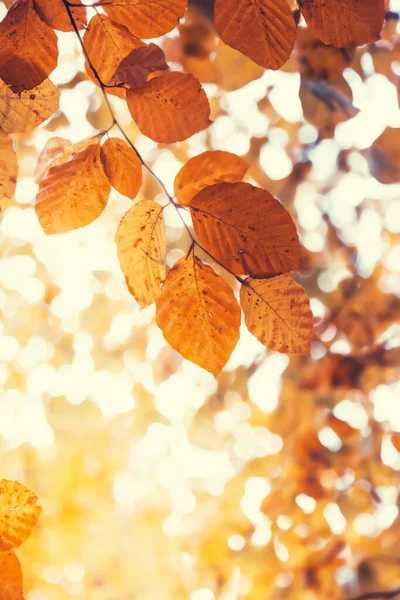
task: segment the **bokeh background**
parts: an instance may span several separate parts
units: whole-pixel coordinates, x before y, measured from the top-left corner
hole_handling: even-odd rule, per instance
[[[243,328],[240,342],[219,379],[184,360],[167,345],[154,322],[154,307],[141,310],[128,292],[118,263],[114,238],[118,222],[132,203],[114,191],[103,215],[87,228],[58,236],[45,236],[32,209],[37,188],[33,179],[37,158],[47,140],[55,135],[78,141],[111,124],[99,90],[87,76],[76,36],[59,33],[60,62],[50,79],[61,88],[60,112],[31,135],[13,135],[21,169],[15,199],[2,201],[0,232],[0,478],[17,479],[36,493],[44,510],[37,529],[18,553],[24,570],[26,600],[281,600],[335,600],[400,587],[400,519],[399,515],[400,423],[399,347],[400,235],[400,51],[399,0],[391,2],[381,41],[362,48],[344,51],[321,46],[301,23],[295,50],[282,72],[267,72],[217,39],[211,22],[212,3],[195,1],[177,30],[159,40],[173,69],[190,71],[203,82],[211,103],[213,125],[180,145],[160,146],[138,133],[122,100],[111,98],[121,123],[148,163],[173,192],[173,178],[187,159],[208,149],[230,150],[250,162],[248,180],[274,193],[294,216],[304,248],[304,269],[294,277],[307,289],[316,323],[311,359],[269,352]],[[170,265],[189,249],[187,234],[172,207],[166,209]],[[166,203],[155,181],[147,176],[139,197]],[[0,18],[6,13],[5,3],[0,3]]]

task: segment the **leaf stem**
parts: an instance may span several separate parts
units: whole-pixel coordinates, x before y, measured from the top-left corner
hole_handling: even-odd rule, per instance
[[[67,12],[72,26],[83,52],[85,58],[100,88],[110,114],[112,120],[111,125],[104,131],[107,133],[115,126],[120,132],[128,144],[133,149],[142,165],[157,182],[162,189],[168,200],[169,204],[173,205],[177,212],[190,238],[191,242],[190,250],[196,246],[235,278],[241,285],[246,285],[246,280],[237,275],[230,270],[218,260],[197,241],[181,213],[181,210],[187,210],[187,206],[179,205],[174,198],[169,192],[165,184],[161,179],[146,162],[119,122],[112,106],[106,90],[109,88],[125,87],[121,85],[109,85],[103,82],[86,49],[81,35],[74,18],[72,11],[72,7],[79,6],[66,0],[62,0]],[[112,3],[102,2],[98,2],[92,6],[102,6]]]

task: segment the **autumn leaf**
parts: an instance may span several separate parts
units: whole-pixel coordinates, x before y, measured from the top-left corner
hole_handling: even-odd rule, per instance
[[[30,90],[43,82],[56,67],[58,55],[57,37],[52,28],[42,21],[34,9],[33,0],[22,0],[14,5],[0,24],[0,76],[3,81],[11,85],[14,91]]]
[[[32,130],[49,118],[58,110],[59,104],[60,90],[48,79],[35,88],[18,93],[13,92],[9,86],[0,80],[0,127],[7,133],[26,133]]]
[[[18,170],[18,167],[16,155],[11,138],[6,133],[0,129],[0,199],[4,197],[8,198],[12,198],[14,194],[16,186]]]
[[[176,27],[180,18],[183,17],[187,4],[187,0],[110,0],[107,2],[99,2],[111,19],[125,26],[137,37],[146,39],[159,37],[167,33]]]
[[[308,25],[316,37],[320,39],[326,44],[330,44],[339,47],[348,47],[361,45],[374,42],[379,39],[385,16],[385,0],[303,0],[301,4],[301,10]]]
[[[42,510],[39,506],[36,505],[37,497],[27,488],[17,482],[4,479],[0,481],[0,551],[5,552],[20,545],[29,537],[37,522]]]
[[[303,288],[286,274],[268,279],[256,279],[248,278],[241,287],[240,296],[240,302],[244,313],[246,326],[257,339],[266,346],[279,352],[301,354],[309,356],[313,329],[313,317],[310,308],[310,303]]]
[[[189,256],[181,258],[169,272],[162,288],[162,295],[157,299],[156,321],[168,343],[184,357],[217,376],[228,360],[238,341],[241,316],[240,308],[229,285],[209,266],[205,264],[191,252]]]
[[[191,75],[177,72],[169,72],[164,75],[154,78],[139,90],[127,90],[127,102],[131,115],[142,133],[153,140],[162,143],[171,143],[181,141],[206,128],[210,123],[210,108],[206,94],[197,79]]]
[[[125,142],[117,138],[109,138],[101,148],[101,158],[105,172],[112,186],[120,193],[127,196],[132,199],[136,197],[142,184],[142,165],[135,151]]]
[[[163,208],[158,204],[150,200],[142,200],[132,207],[120,222],[116,236],[116,240],[119,261],[129,289],[131,293],[142,307],[146,307],[154,302],[160,294],[160,285],[165,280],[166,269],[165,265],[166,245],[165,229],[163,215]]]
[[[121,62],[116,72],[110,81],[112,83],[117,83],[122,82],[126,84],[132,89],[136,89],[146,84],[148,76],[152,73],[157,71],[168,70],[168,65],[166,62],[164,52],[156,44],[152,43],[132,50]]]
[[[72,147],[72,142],[66,138],[54,137],[48,140],[45,145],[39,156],[35,171],[35,182],[38,183],[43,179],[49,168],[52,162],[54,162],[56,158],[63,154],[66,150]]]
[[[75,31],[74,29],[65,5],[62,0],[34,0],[34,5],[37,12],[41,19],[48,25],[54,29],[65,32]],[[78,29],[82,29],[87,20],[86,8],[82,5],[82,8],[75,6],[71,7],[71,12],[76,25]],[[83,4],[80,0],[74,0],[73,5]]]
[[[23,578],[20,563],[17,557],[13,551],[8,551],[0,553],[0,600],[23,600]]]
[[[145,46],[143,42],[132,34],[127,28],[120,24],[114,22],[106,16],[101,14],[97,14],[90,21],[86,32],[83,38],[84,45],[87,53],[102,82],[106,84],[110,83],[120,64],[133,50]],[[117,96],[123,99],[126,97],[125,90],[116,88],[107,88],[107,92]],[[97,81],[87,60],[85,66],[87,72],[91,79],[98,85]]]
[[[255,62],[267,69],[278,69],[288,60],[294,45],[296,30],[296,25],[289,6],[286,0],[216,0],[214,10],[215,26],[223,42],[239,51],[250,58]]]
[[[243,159],[232,153],[218,150],[216,151],[207,151],[190,159],[181,169],[175,178],[174,189],[177,203],[189,205],[192,198],[200,191],[206,187],[222,182],[234,182],[241,181],[249,167]]]
[[[221,183],[206,188],[198,193],[191,201],[190,206],[195,232],[200,241],[211,254],[233,273],[240,274],[248,273],[254,277],[265,277],[287,272],[300,266],[301,249],[294,223],[289,213],[269,192],[246,183]]]
[[[370,148],[366,153],[368,158],[371,174],[380,182],[384,184],[389,184],[398,183],[400,179],[400,128],[387,127],[384,131],[373,143]]]
[[[79,147],[68,149],[52,163],[40,183],[36,201],[35,210],[41,226],[46,234],[62,233],[88,225],[100,215],[106,206],[110,190],[110,184],[106,176],[101,162],[100,153],[99,136],[91,139],[83,149]]]

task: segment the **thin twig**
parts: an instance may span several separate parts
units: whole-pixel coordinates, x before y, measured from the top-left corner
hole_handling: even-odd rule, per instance
[[[379,600],[381,599],[386,600],[394,598],[400,595],[400,588],[394,590],[383,592],[385,591],[379,592],[372,592],[363,594],[356,597],[352,598],[352,600]]]

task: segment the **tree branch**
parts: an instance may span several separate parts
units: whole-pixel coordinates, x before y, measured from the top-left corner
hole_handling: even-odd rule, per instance
[[[400,588],[394,590],[383,592],[385,591],[379,592],[371,592],[360,595],[351,599],[352,600],[386,600],[394,598],[400,595]]]

